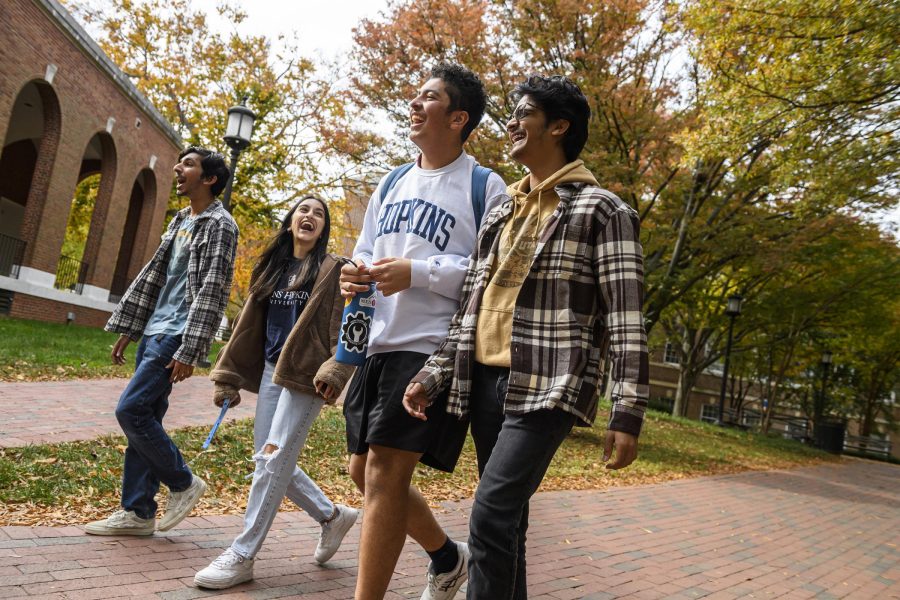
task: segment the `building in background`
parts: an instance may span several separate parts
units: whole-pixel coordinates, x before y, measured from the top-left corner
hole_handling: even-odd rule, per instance
[[[174,164],[183,142],[178,134],[56,0],[3,0],[0,4],[0,22],[5,30],[0,48],[0,139],[3,143],[0,159],[0,313],[28,319],[102,325],[132,278],[153,254],[163,229]],[[92,176],[96,195],[81,255],[73,258],[62,251],[77,185]]]

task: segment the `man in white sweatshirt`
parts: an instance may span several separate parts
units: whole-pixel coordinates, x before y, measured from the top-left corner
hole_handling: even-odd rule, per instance
[[[354,252],[354,264],[342,268],[342,290],[346,298],[368,289],[369,282],[376,282],[377,297],[366,363],[356,371],[344,403],[350,459],[350,475],[365,497],[365,518],[361,535],[356,600],[383,598],[408,532],[431,556],[423,600],[450,600],[467,577],[468,551],[466,544],[451,541],[440,527],[420,493],[409,483],[418,461],[448,472],[454,469],[465,434],[466,422],[457,420],[445,412],[446,396],[432,404],[427,422],[411,417],[401,405],[405,387],[445,337],[451,319],[459,305],[460,292],[482,217],[505,198],[505,185],[500,177],[485,170],[463,151],[463,143],[481,120],[487,99],[478,76],[458,65],[440,64],[410,102],[410,138],[422,152],[412,165],[396,170],[381,180],[367,207],[362,231]]]

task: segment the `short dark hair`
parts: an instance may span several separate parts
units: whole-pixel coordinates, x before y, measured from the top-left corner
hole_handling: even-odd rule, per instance
[[[484,114],[486,105],[486,96],[483,84],[477,75],[462,65],[451,63],[441,62],[431,69],[431,77],[441,79],[445,84],[450,100],[450,111],[463,110],[468,114],[468,120],[461,133],[461,141],[465,142],[471,133],[479,124]]]
[[[525,94],[545,113],[548,123],[562,118],[570,123],[562,141],[562,145],[566,160],[570,162],[576,160],[585,146],[588,136],[588,126],[591,115],[590,107],[587,99],[578,86],[565,76],[557,75],[546,77],[538,75],[532,75],[516,86],[511,95],[513,102],[518,103]]]
[[[201,166],[203,177],[207,178],[215,176],[216,180],[211,187],[211,192],[213,197],[217,197],[226,186],[231,174],[223,155],[219,153],[203,147],[191,145],[184,149],[178,156],[179,161],[188,154],[195,153],[201,156]]]

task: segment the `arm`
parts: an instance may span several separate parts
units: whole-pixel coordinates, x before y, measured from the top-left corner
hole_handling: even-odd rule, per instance
[[[166,265],[163,259],[176,229],[180,226],[180,220],[177,216],[170,223],[153,257],[142,269],[128,288],[105,326],[105,330],[126,336],[132,341],[138,341],[141,337],[148,321],[154,311],[160,290],[166,279]]]
[[[422,368],[412,379],[405,393],[403,402],[406,409],[412,416],[425,420],[424,409],[431,403],[430,399],[435,397],[452,382],[458,346],[462,324],[475,287],[477,273],[476,262],[472,261],[466,273],[460,306],[451,321],[447,337]]]
[[[451,254],[435,255],[426,260],[418,261],[412,260],[410,282],[410,287],[422,287],[440,295],[453,299],[460,298],[471,260],[469,256],[463,256]],[[485,207],[481,223],[476,224],[475,235],[477,245],[478,232],[492,210],[499,206],[508,198],[503,180],[496,173],[492,173],[488,179],[485,191]]]
[[[609,333],[609,353],[612,364],[612,382],[611,395],[613,403],[608,429],[612,432],[620,432],[636,438],[640,433],[649,394],[649,373],[647,344],[642,312],[643,292],[643,274],[642,249],[639,239],[639,224],[637,215],[626,207],[621,207],[612,214],[595,239],[594,258],[594,270],[597,278],[601,306],[605,308],[607,329]]]
[[[229,222],[222,222],[213,227],[205,250],[206,268],[201,286],[189,309],[181,346],[175,354],[172,360],[188,365],[206,366],[210,344],[223,315],[232,281],[237,239],[237,229]]]

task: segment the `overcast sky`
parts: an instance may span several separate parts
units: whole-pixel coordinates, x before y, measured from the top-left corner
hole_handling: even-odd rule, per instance
[[[332,59],[349,50],[352,44],[352,29],[364,18],[373,18],[386,8],[387,0],[335,0],[327,1],[293,0],[246,0],[237,3],[249,17],[240,27],[241,31],[256,34],[262,34],[274,40],[280,35],[290,36],[295,31],[301,52],[308,56],[320,55],[325,58]],[[205,11],[214,23],[217,0],[198,0],[192,5]],[[221,22],[217,28],[229,26]]]

